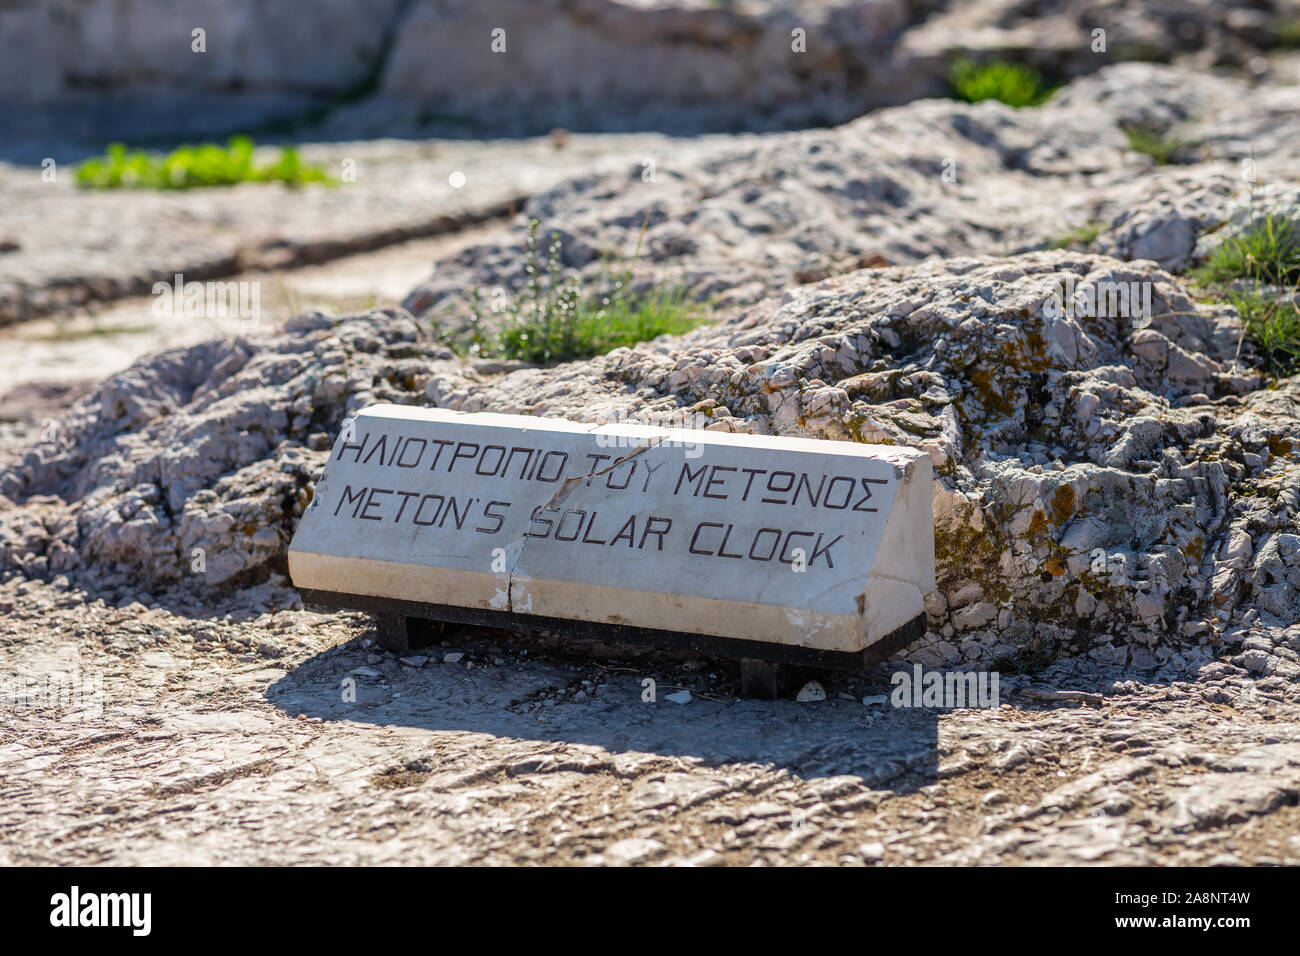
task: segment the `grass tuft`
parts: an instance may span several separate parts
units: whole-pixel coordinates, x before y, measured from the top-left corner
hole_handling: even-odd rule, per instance
[[[1294,17],[1283,20],[1278,26],[1276,37],[1276,46],[1281,49],[1295,49],[1300,48],[1300,17]]]
[[[1100,234],[1103,223],[1092,221],[1078,227],[1050,242],[1049,249],[1062,249],[1085,248],[1093,243]]]
[[[1222,283],[1244,278],[1255,279],[1275,285],[1294,284],[1300,280],[1300,216],[1290,217],[1270,213],[1217,247],[1197,272],[1198,278],[1207,283]]]
[[[1185,146],[1184,142],[1174,137],[1163,136],[1156,130],[1146,126],[1129,125],[1122,127],[1131,148],[1135,151],[1152,157],[1158,166],[1167,165],[1174,161],[1178,152]]]
[[[1292,289],[1286,300],[1254,290],[1242,291],[1234,290],[1227,293],[1227,299],[1237,310],[1242,320],[1245,338],[1249,338],[1263,358],[1268,371],[1278,376],[1284,377],[1300,372],[1300,305],[1295,301],[1300,289]]]
[[[294,147],[283,147],[277,162],[259,165],[254,162],[254,144],[248,137],[234,136],[224,147],[212,143],[180,147],[166,155],[151,154],[140,150],[130,150],[122,143],[112,143],[104,156],[86,160],[76,168],[76,181],[80,187],[97,189],[126,188],[177,189],[235,184],[245,182],[281,182],[293,185],[316,182],[329,183],[335,182],[321,167],[303,162]]]
[[[994,99],[1016,108],[1037,105],[1043,102],[1053,91],[1039,72],[1025,65],[997,61],[981,64],[969,59],[962,59],[953,64],[950,80],[955,98],[972,103]]]
[[[1259,352],[1268,370],[1275,375],[1286,376],[1300,372],[1300,213],[1281,215],[1270,213],[1224,241],[1195,273],[1196,278],[1236,308],[1243,324],[1243,338],[1250,340]],[[1250,284],[1244,289],[1239,284],[1243,279]]]
[[[521,293],[495,305],[491,316],[478,289],[467,296],[471,317],[468,329],[443,338],[445,344],[458,351],[484,357],[548,364],[593,356],[663,335],[683,333],[704,322],[703,305],[688,298],[684,290],[661,282],[647,293],[631,292],[631,264],[614,279],[605,271],[597,288],[605,290],[596,296],[584,293],[577,276],[562,277],[560,237],[554,232],[544,257],[540,250],[538,220],[531,220],[525,253],[525,269],[528,280]]]

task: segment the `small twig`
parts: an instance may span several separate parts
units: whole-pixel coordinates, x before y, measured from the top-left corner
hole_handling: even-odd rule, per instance
[[[597,662],[593,662],[595,667],[608,671],[626,673],[640,673],[640,669],[630,667],[614,666],[605,665]]]

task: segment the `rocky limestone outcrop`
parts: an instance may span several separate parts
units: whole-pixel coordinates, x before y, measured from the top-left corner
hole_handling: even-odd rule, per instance
[[[1134,4],[1119,0],[978,0],[946,6],[904,37],[902,50],[916,56],[991,55],[1010,56],[1058,75],[1075,75],[1093,70],[1096,56],[1103,55],[1119,60],[1150,60],[1168,62],[1181,54],[1184,61],[1199,68],[1230,66],[1262,71],[1268,68],[1258,54],[1279,44],[1279,34],[1300,15],[1300,6],[1290,0],[1273,3],[1225,3],[1214,0],[1195,0],[1171,4]]]
[[[946,663],[1018,653],[1013,648],[1063,644],[1111,663],[1166,661],[1175,645],[1215,643],[1237,614],[1254,607],[1283,626],[1299,619],[1295,522],[1299,501],[1297,380],[1264,390],[1261,377],[1233,364],[1240,331],[1229,311],[1195,304],[1172,277],[1147,262],[1125,264],[1103,257],[1057,252],[1002,259],[954,259],[909,269],[869,270],[794,289],[756,305],[734,323],[551,372],[520,370],[485,389],[469,380],[433,375],[426,396],[446,407],[609,418],[690,412],[708,417],[708,428],[914,445],[929,449],[936,466],[936,542],[941,590],[931,606],[935,654]],[[1077,289],[1152,283],[1150,317],[1056,315],[1053,294],[1071,275]],[[1269,548],[1269,571],[1253,558]]]
[[[1062,251],[1003,258],[961,258],[909,268],[866,270],[790,289],[712,327],[563,366],[485,377],[439,348],[428,325],[393,310],[339,319],[307,312],[276,337],[216,342],[143,360],[76,406],[55,438],[0,478],[0,562],[36,577],[63,574],[96,585],[208,588],[250,580],[282,567],[285,548],[336,431],[348,413],[377,400],[605,421],[620,418],[698,422],[711,429],[914,445],[933,457],[939,589],[929,604],[931,631],[919,652],[953,664],[1066,651],[1139,666],[1202,658],[1237,633],[1244,615],[1280,630],[1300,618],[1300,378],[1264,388],[1261,377],[1232,363],[1240,331],[1230,310],[1199,305],[1154,264]],[[1053,294],[1070,275],[1080,287],[1151,282],[1152,314],[1138,317],[1058,315]]]
[[[1282,208],[1300,184],[1292,151],[1298,122],[1280,87],[1243,99],[1244,83],[1130,63],[1079,80],[1037,110],[929,101],[870,115],[836,130],[788,134],[660,167],[652,182],[635,171],[580,176],[536,197],[518,218],[513,240],[476,247],[446,262],[398,308],[339,319],[308,311],[278,334],[216,341],[147,358],[99,387],[17,465],[0,474],[0,569],[35,577],[66,575],[99,590],[225,589],[282,571],[286,545],[333,439],[348,414],[376,400],[598,420],[632,416],[734,431],[909,444],[933,456],[939,588],[929,603],[930,631],[912,657],[947,662],[1029,661],[1062,651],[1135,667],[1193,663],[1234,642],[1277,639],[1300,619],[1300,379],[1265,380],[1231,308],[1195,299],[1179,274],[1270,203]],[[691,333],[552,368],[503,372],[500,363],[465,363],[441,345],[438,333],[469,289],[516,288],[523,276],[522,236],[532,216],[560,235],[565,268],[594,288],[610,254],[640,241],[634,284],[671,276],[711,303],[713,324]],[[1162,167],[1130,149],[1121,125],[1134,118],[1189,138],[1185,162]],[[1245,646],[1241,665],[1285,677],[1297,662]],[[1042,248],[1091,217],[1098,237],[1059,251]],[[1240,177],[1241,159],[1252,159],[1255,182]],[[943,176],[947,156],[957,157],[955,182]]]
[[[1169,271],[1184,272],[1235,229],[1273,209],[1293,208],[1300,191],[1300,112],[1294,108],[1300,89],[1289,85],[1253,87],[1242,81],[1155,64],[1119,64],[1070,83],[1042,107],[1016,110],[994,100],[972,105],[948,100],[925,100],[868,114],[841,127],[763,137],[722,156],[652,155],[620,172],[577,177],[531,199],[515,220],[513,241],[470,248],[439,266],[402,304],[453,328],[466,320],[465,296],[473,288],[489,300],[497,289],[514,296],[527,284],[525,248],[529,220],[537,220],[544,241],[559,237],[563,269],[594,286],[629,269],[634,288],[664,283],[683,289],[723,313],[799,284],[864,267],[914,263],[933,256],[1016,253],[1055,246],[1091,223],[1096,234],[1091,248],[1124,259],[1153,259]],[[1173,163],[1162,166],[1131,147],[1126,131],[1136,127],[1181,143]]]

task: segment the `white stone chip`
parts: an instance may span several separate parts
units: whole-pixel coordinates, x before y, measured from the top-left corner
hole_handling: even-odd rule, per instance
[[[827,696],[824,687],[816,680],[807,682],[799,691],[796,698],[797,702],[816,702],[826,700]]]
[[[883,859],[884,853],[884,847],[882,843],[878,842],[861,844],[858,848],[858,853],[865,862],[877,862]]]

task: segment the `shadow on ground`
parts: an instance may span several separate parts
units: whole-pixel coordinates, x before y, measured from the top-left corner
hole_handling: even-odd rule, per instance
[[[815,703],[739,699],[738,663],[721,658],[692,658],[617,646],[568,643],[546,635],[515,635],[479,628],[462,628],[441,643],[398,658],[378,654],[369,632],[307,660],[270,686],[266,698],[287,714],[339,721],[472,733],[554,743],[595,745],[612,753],[637,752],[696,759],[715,766],[736,763],[765,764],[804,779],[851,774],[871,787],[906,792],[936,781],[938,710],[896,709],[887,704],[863,705],[862,690],[879,695],[889,689],[840,675],[819,674],[829,698]],[[667,698],[686,689],[692,699],[683,705]],[[838,696],[853,689],[853,700]]]

